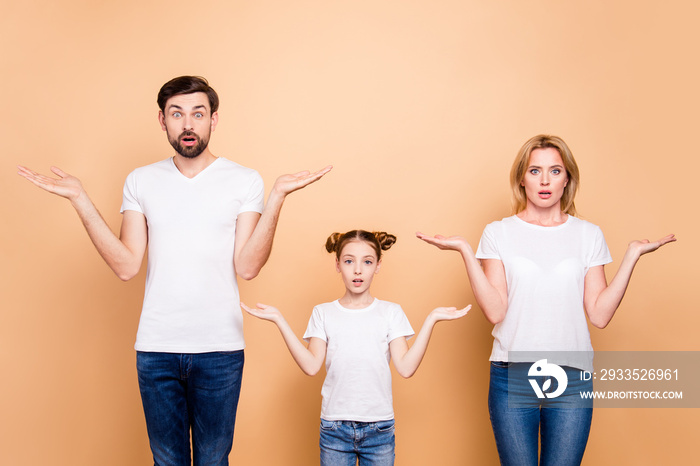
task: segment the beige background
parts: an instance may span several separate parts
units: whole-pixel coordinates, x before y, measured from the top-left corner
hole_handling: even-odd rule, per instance
[[[241,285],[243,299],[279,305],[298,334],[303,333],[312,305],[339,297],[344,290],[322,245],[329,233],[353,228],[384,229],[399,236],[372,289],[377,297],[401,303],[416,329],[432,307],[474,302],[461,261],[455,253],[440,252],[414,238],[414,231],[462,234],[475,246],[486,223],[509,215],[508,171],[518,147],[532,135],[544,132],[561,135],[571,146],[582,170],[582,188],[576,204],[584,218],[602,226],[615,261],[607,270],[610,279],[631,239],[676,233],[681,241],[641,260],[620,311],[606,331],[591,329],[596,350],[699,350],[698,340],[697,247],[697,140],[700,75],[696,2],[582,1],[211,1],[2,1],[0,36],[4,45],[0,66],[3,95],[0,125],[2,129],[0,267],[2,383],[0,387],[0,448],[3,465],[143,465],[151,461],[136,379],[134,344],[146,269],[131,282],[121,283],[98,257],[68,202],[40,191],[15,174],[19,162],[46,173],[53,164],[79,177],[112,228],[119,229],[122,184],[131,169],[169,157],[171,150],[156,121],[155,93],[166,80],[181,74],[205,75],[221,95],[220,123],[212,140],[212,152],[259,170],[269,189],[279,173],[336,165],[326,179],[287,199],[270,261],[258,279]],[[398,465],[497,464],[497,457],[486,405],[491,327],[476,308],[463,321],[439,324],[421,369],[411,380],[394,379]],[[247,359],[232,462],[247,465],[315,465],[322,375],[309,379],[296,367],[273,326],[246,316]],[[601,409],[596,411],[584,464],[685,464],[696,461],[697,409]]]

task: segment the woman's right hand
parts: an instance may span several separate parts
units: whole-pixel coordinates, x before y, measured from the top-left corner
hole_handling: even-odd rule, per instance
[[[656,241],[652,242],[647,239],[641,240],[637,240],[630,242],[628,246],[628,250],[637,257],[655,251],[665,244],[676,241],[675,234],[670,234]]]
[[[267,305],[261,303],[257,303],[256,308],[251,308],[242,302],[240,302],[240,306],[248,313],[258,318],[276,323],[277,323],[284,319],[281,313],[277,308]]]
[[[458,236],[452,236],[446,237],[442,235],[429,236],[420,232],[416,232],[416,237],[443,250],[453,250],[462,252],[471,250],[471,247],[465,238]]]

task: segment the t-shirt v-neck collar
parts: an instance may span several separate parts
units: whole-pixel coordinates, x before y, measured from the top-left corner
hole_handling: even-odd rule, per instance
[[[203,174],[211,169],[221,159],[218,157],[214,160],[207,166],[193,177],[192,178],[188,177],[181,172],[177,166],[174,161],[174,157],[169,158],[171,166],[180,177],[185,180],[189,182],[193,182],[201,178]]]

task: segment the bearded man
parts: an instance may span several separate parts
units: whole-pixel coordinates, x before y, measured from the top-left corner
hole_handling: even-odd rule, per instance
[[[77,212],[98,252],[121,280],[129,280],[139,272],[148,245],[148,266],[143,306],[136,341],[138,378],[151,448],[156,465],[189,465],[191,455],[195,465],[228,465],[228,456],[231,450],[244,361],[242,320],[236,275],[248,281],[257,275],[269,257],[280,210],[287,195],[318,180],[330,170],[330,166],[311,174],[307,171],[277,178],[265,205],[263,181],[256,171],[212,154],[209,148],[210,137],[218,122],[219,96],[203,77],[182,76],[165,83],[158,94],[159,122],[174,150],[173,157],[134,170],[126,179],[121,210],[123,216],[119,238],[114,234],[88,196],[79,179],[55,167],[51,169],[58,178],[44,176],[24,167],[19,167],[19,174],[44,190],[68,199]]]

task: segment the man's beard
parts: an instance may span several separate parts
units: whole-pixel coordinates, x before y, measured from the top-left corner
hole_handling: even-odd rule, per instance
[[[209,135],[205,138],[199,138],[193,131],[185,131],[176,138],[172,138],[168,134],[168,140],[177,153],[186,158],[193,159],[197,157],[207,148],[209,140]],[[197,144],[193,146],[184,146],[180,141],[185,137],[193,137],[197,138]]]

